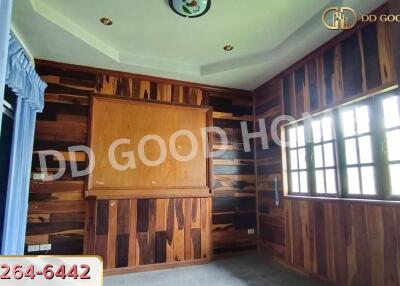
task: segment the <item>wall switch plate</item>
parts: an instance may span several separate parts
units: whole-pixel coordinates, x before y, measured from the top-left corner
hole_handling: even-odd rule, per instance
[[[32,173],[32,179],[38,181],[44,181],[45,179],[45,174],[43,173]]]
[[[255,229],[248,229],[248,234],[255,234]]]
[[[51,250],[51,244],[44,244],[40,245],[40,251],[47,251]]]
[[[38,252],[40,250],[40,246],[38,245],[29,245],[27,251],[28,252]]]

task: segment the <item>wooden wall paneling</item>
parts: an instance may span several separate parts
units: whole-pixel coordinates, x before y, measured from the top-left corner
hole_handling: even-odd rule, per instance
[[[309,111],[313,111],[319,108],[320,106],[320,101],[318,75],[318,70],[317,59],[315,59],[306,64],[307,70],[307,83],[308,88],[307,88],[309,96],[309,107],[310,107]]]
[[[116,200],[111,200],[107,203],[109,203],[109,208],[108,227],[108,231],[107,236],[108,240],[107,245],[107,254],[106,267],[109,268],[115,268],[116,266],[116,257],[117,235],[117,219],[118,201]]]
[[[364,44],[363,40],[362,33],[361,31],[357,31],[357,35],[359,46],[360,53],[361,59],[361,68],[362,86],[362,92],[366,92],[367,90],[366,68],[366,58],[364,50]]]
[[[283,79],[283,95],[284,109],[284,113],[285,115],[289,115],[292,114],[292,107],[290,89],[290,79],[289,75],[286,75]]]
[[[210,198],[200,198],[200,209],[201,239],[201,258],[207,258],[211,259],[212,255],[212,246],[211,225],[212,225],[211,218],[211,209],[212,199]]]
[[[200,259],[201,257],[201,248],[202,242],[201,244],[202,239],[207,239],[201,237],[201,203],[200,198],[192,198],[191,201],[191,254],[190,258],[193,259]]]
[[[335,63],[335,50],[336,49],[332,48],[324,52],[322,57],[323,63],[323,69],[324,79],[323,83],[324,99],[324,106],[329,106],[333,104],[334,100],[333,96],[336,84]]]
[[[257,179],[256,183],[258,203],[257,208],[258,208],[259,234],[259,247],[264,252],[268,252],[279,258],[285,259],[285,240],[289,239],[289,235],[285,237],[284,203],[282,202],[279,208],[275,206],[274,188],[274,178],[278,178],[279,192],[281,197],[283,196],[282,187],[280,146],[275,145],[268,131],[269,143],[269,149],[263,150],[260,140],[256,140],[257,164]],[[272,120],[283,113],[284,85],[281,80],[275,80],[261,87],[255,91],[255,100],[256,108],[255,115],[256,119],[262,119],[266,121],[267,130],[270,130]],[[294,75],[289,75],[290,86],[293,86],[289,88],[291,94],[294,95]],[[264,102],[269,104],[259,105]]]
[[[85,216],[86,216],[85,222],[86,224],[86,235],[84,241],[84,253],[86,253],[90,255],[94,255],[95,251],[96,241],[96,226],[97,208],[96,201],[94,200],[89,200],[87,203],[87,208]]]
[[[140,81],[140,98],[143,99],[150,99],[150,81]]]
[[[354,95],[362,93],[363,89],[363,80],[362,76],[363,72],[362,65],[362,60],[358,36],[359,35],[355,34],[344,40],[341,44],[341,57],[343,77],[343,83],[344,97],[350,97]]]
[[[385,263],[384,258],[384,230],[382,222],[383,221],[381,208],[378,206],[367,206],[366,214],[367,230],[367,239],[369,242],[370,249],[369,250],[370,263],[369,267],[370,271],[371,285],[384,285],[384,267]]]
[[[332,224],[333,222],[333,235],[335,242],[334,247],[335,251],[334,256],[335,267],[336,281],[341,285],[346,285],[348,280],[347,261],[347,252],[346,225],[344,222],[347,218],[344,212],[345,205],[339,203],[335,203],[334,206],[333,219]]]
[[[170,263],[174,261],[175,261],[174,254],[174,239],[173,239],[175,224],[175,199],[168,199],[167,212],[166,220],[167,230],[167,239],[166,254],[167,262]]]
[[[329,200],[301,198],[284,198],[283,209],[274,208],[273,183],[274,176],[281,178],[280,171],[283,167],[281,148],[272,147],[266,151],[261,149],[258,141],[256,151],[259,235],[259,248],[261,253],[283,259],[285,263],[305,273],[334,285],[395,285],[399,284],[400,256],[398,249],[400,234],[398,230],[399,208],[394,204],[337,200]],[[347,32],[325,45],[260,87],[255,92],[255,119],[262,118],[268,123],[275,117],[285,112],[295,116],[301,115],[302,103],[307,103],[307,91],[310,101],[310,111],[318,112],[370,92],[395,84],[395,73],[393,63],[391,36],[388,23],[360,24],[358,29]],[[279,81],[283,83],[280,109],[276,109],[278,102],[274,104],[277,93],[272,87]],[[314,83],[320,95],[319,104],[315,104]],[[306,89],[301,88],[303,80],[303,69],[306,65],[305,75]],[[283,253],[277,250],[277,244],[284,249]],[[316,80],[313,66],[316,65]]]
[[[186,260],[191,259],[192,245],[192,241],[191,232],[192,228],[191,223],[192,219],[192,199],[188,198],[183,199],[184,215],[184,259]]]
[[[155,232],[156,230],[155,239],[155,263],[166,263],[167,261],[167,213],[168,199],[157,199],[156,204],[156,227]]]
[[[32,171],[40,171],[38,152],[42,150],[53,149],[61,152],[67,158],[67,170],[61,180],[53,182],[38,182],[32,180],[31,184],[26,245],[52,243],[52,251],[48,254],[98,254],[104,258],[105,266],[120,269],[138,269],[148,263],[169,264],[180,260],[185,264],[185,231],[187,240],[186,256],[193,260],[210,259],[212,252],[212,237],[211,226],[212,198],[195,196],[182,200],[182,206],[177,198],[148,198],[148,212],[143,212],[143,200],[127,197],[120,200],[107,198],[98,202],[84,199],[85,185],[86,178],[72,178],[70,164],[75,160],[80,170],[87,166],[86,156],[82,153],[76,154],[75,159],[68,155],[68,146],[87,144],[89,109],[91,96],[100,94],[118,97],[202,106],[209,104],[209,94],[213,95],[211,101],[215,106],[215,118],[220,120],[221,126],[226,130],[232,142],[218,166],[230,166],[222,169],[217,174],[209,176],[208,183],[215,182],[216,197],[234,197],[239,199],[250,197],[254,198],[255,178],[251,168],[253,153],[247,155],[243,150],[240,132],[240,120],[252,121],[251,92],[213,87],[138,75],[44,61],[38,60],[36,67],[37,71],[48,84],[45,97],[46,103],[44,112],[38,115]],[[245,236],[252,237],[244,230],[239,230],[241,235],[235,237],[236,244],[229,247],[241,247]],[[57,161],[49,156],[46,161],[50,169],[56,171],[58,167]],[[244,220],[248,214],[237,213],[238,221]],[[185,205],[190,206],[192,211],[185,214]],[[219,142],[214,142],[212,147],[220,148]],[[235,232],[226,231],[228,237]],[[210,112],[210,123],[214,115]]]
[[[228,96],[218,93],[208,93],[208,102],[213,108],[212,116],[214,126],[222,128],[226,132],[229,143],[228,145],[223,145],[218,135],[213,138],[213,151],[227,148],[223,155],[213,158],[212,175],[213,182],[212,186],[213,196],[212,208],[213,232],[212,230],[214,252],[224,252],[239,249],[254,248],[256,244],[256,234],[248,234],[248,229],[256,229],[255,186],[254,152],[244,152],[244,147],[241,132],[240,122],[243,121],[247,123],[249,132],[253,132],[253,99],[251,94],[239,96]],[[250,223],[244,224],[247,220]]]
[[[382,81],[383,84],[393,83],[396,79],[396,75],[395,64],[393,60],[395,55],[393,54],[394,50],[393,41],[389,24],[380,22],[377,22],[377,35],[379,55],[380,68]]]
[[[399,252],[394,250],[398,247],[400,238],[399,231],[399,222],[398,224],[399,212],[398,207],[388,206],[384,206],[382,209],[383,216],[384,238],[384,285],[399,285],[400,281],[399,274],[400,276],[399,265],[400,261]]]
[[[344,75],[342,65],[342,46],[341,44],[337,44],[334,48],[334,72],[333,87],[334,85],[333,93],[333,97],[334,103],[337,103],[342,101],[344,97]]]
[[[174,200],[174,230],[173,234],[174,248],[174,260],[177,261],[183,261],[185,258],[185,250],[184,217],[184,208],[183,199],[178,198]]]
[[[306,99],[306,95],[305,88],[306,82],[305,66],[302,66],[294,72],[294,79],[295,89],[294,87],[296,102],[296,116],[297,118],[301,118],[303,114],[303,113],[307,111],[307,107],[305,105]]]
[[[130,224],[131,226],[130,217],[131,212],[130,207],[131,207],[130,200],[118,200],[117,217],[117,227],[116,250],[116,267],[128,267],[129,261],[129,242]]]
[[[162,101],[171,102],[172,96],[172,88],[171,84],[158,84],[157,100]]]
[[[399,256],[398,251],[394,251],[399,239],[396,218],[399,212],[396,207],[381,205],[365,205],[358,203],[350,203],[311,201],[304,199],[289,199],[285,203],[286,253],[286,262],[328,281],[333,281],[340,285],[397,285],[400,273],[398,267]],[[389,257],[389,249],[393,250]]]
[[[377,28],[376,24],[371,24],[366,26],[363,30],[359,32],[360,37],[362,41],[361,43],[363,59],[364,67],[365,80],[365,84],[364,91],[372,89],[382,85],[380,69],[379,55],[377,33]]]
[[[399,25],[395,22],[388,25],[390,29],[392,40],[392,49],[394,53],[393,57],[394,61],[394,65],[397,76],[397,83],[400,83],[400,30]],[[389,5],[389,12],[394,15],[400,15],[400,5],[398,1],[394,0],[390,0],[388,1]]]
[[[137,254],[137,216],[138,204],[138,200],[134,199],[130,199],[130,216],[129,214],[130,222],[129,236],[128,257],[128,267],[133,267],[138,265],[137,260],[138,255]]]

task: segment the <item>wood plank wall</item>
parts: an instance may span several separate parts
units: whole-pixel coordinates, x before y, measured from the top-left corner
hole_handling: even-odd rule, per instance
[[[214,115],[216,124],[227,130],[228,134],[238,142],[238,120],[242,117],[246,120],[251,121],[252,92],[212,87],[125,73],[37,60],[36,69],[49,86],[46,91],[44,112],[38,115],[36,130],[32,171],[39,171],[38,151],[51,149],[66,153],[69,146],[87,144],[89,103],[90,94],[102,94],[193,105],[210,105],[214,107]],[[84,253],[85,224],[87,224],[90,207],[83,197],[85,178],[71,178],[71,165],[67,162],[66,173],[59,181],[43,183],[32,181],[30,191],[26,245],[52,243],[52,250],[47,254],[80,254]],[[239,151],[238,146],[231,145],[225,155],[215,160],[214,172],[215,192],[213,211],[215,220],[213,237],[217,251],[231,250],[249,245],[255,246],[255,240],[244,234],[247,227],[255,228],[254,167],[252,156]],[[76,158],[70,158],[66,161],[76,159],[79,171],[87,166],[85,154],[77,154]],[[46,165],[50,168],[58,168],[58,162],[48,156]],[[254,218],[250,224],[246,222],[252,211]],[[217,137],[214,148],[220,148]]]
[[[213,150],[216,151],[225,148],[226,150],[224,154],[214,158],[213,163],[214,182],[213,191],[213,244],[215,252],[223,252],[247,249],[256,247],[256,234],[250,231],[256,229],[256,210],[254,156],[254,152],[244,152],[240,122],[246,122],[249,132],[253,132],[253,97],[249,95],[229,96],[209,92],[210,104],[213,108],[213,125],[223,129],[226,133],[228,138],[229,144],[223,144],[219,136],[214,136],[214,145]]]
[[[280,195],[282,199],[282,163],[280,147],[270,142],[270,149],[264,151],[257,141],[256,157],[259,237],[259,249],[261,253],[273,256],[307,274],[332,282],[336,285],[358,285],[362,286],[399,285],[400,273],[400,230],[399,206],[382,203],[373,204],[362,202],[331,201],[303,199],[283,199],[282,205],[278,208],[274,206],[273,180],[275,176],[279,179]],[[396,84],[396,74],[394,66],[391,34],[389,24],[376,23],[374,24],[359,24],[352,30],[343,33],[295,64],[255,91],[255,105],[256,119],[264,119],[269,130],[272,119],[284,113],[301,119],[303,112],[318,112],[364,95]],[[384,6],[380,11],[386,11]]]
[[[87,239],[86,253],[100,255],[103,259],[105,269],[132,268],[139,266],[163,263],[170,264],[177,262],[199,260],[207,260],[211,258],[210,229],[211,219],[211,198],[178,198],[174,199],[147,199],[115,200],[101,200],[89,202],[89,213],[88,224],[92,226],[88,234],[91,239]]]

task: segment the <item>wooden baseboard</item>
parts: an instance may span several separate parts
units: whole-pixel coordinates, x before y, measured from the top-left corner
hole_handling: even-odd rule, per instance
[[[132,267],[117,268],[111,269],[105,269],[104,272],[104,276],[112,276],[117,275],[134,273],[152,271],[156,270],[171,269],[181,267],[185,267],[199,265],[206,264],[210,262],[210,259],[206,258],[207,259],[201,259],[186,261],[181,261],[166,263],[158,264],[144,265]]]

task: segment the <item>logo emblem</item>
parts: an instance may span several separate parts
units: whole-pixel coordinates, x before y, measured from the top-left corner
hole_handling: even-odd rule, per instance
[[[331,30],[348,30],[352,28],[356,25],[357,21],[357,14],[353,8],[347,7],[332,7],[325,10],[322,16],[322,20],[325,27]]]

